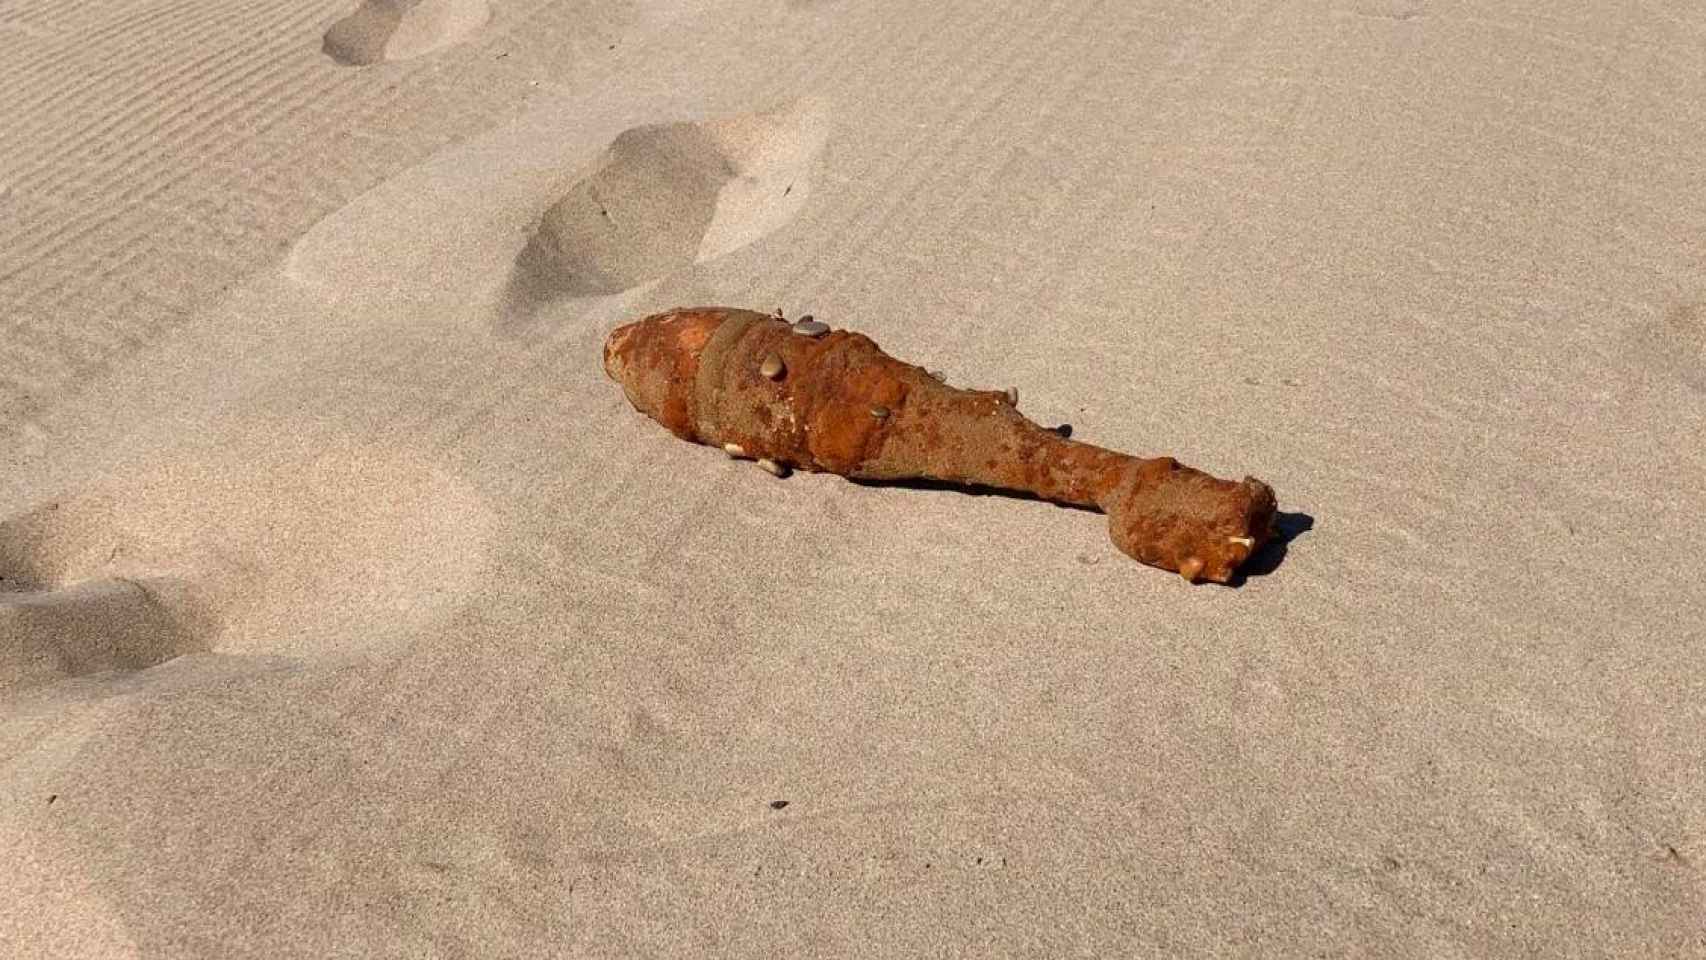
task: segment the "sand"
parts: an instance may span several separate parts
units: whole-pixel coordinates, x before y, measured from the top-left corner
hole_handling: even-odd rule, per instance
[[[1698,545],[1706,509],[1706,76],[1693,3],[1352,1],[1304,3],[437,0],[25,3],[0,11],[0,560],[0,952],[24,957],[435,956],[1706,956],[1706,599]],[[771,475],[675,438],[633,411],[599,366],[602,337],[621,321],[682,303],[808,312],[966,385],[1019,388],[1025,412],[1104,446],[1266,480],[1279,492],[1285,537],[1241,587],[1193,586],[1120,556],[1099,516],[1019,499]]]

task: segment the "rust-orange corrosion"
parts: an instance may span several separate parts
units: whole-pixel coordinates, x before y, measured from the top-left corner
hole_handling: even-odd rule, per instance
[[[1237,482],[1218,479],[1165,457],[1142,459],[1069,439],[1022,416],[1006,392],[950,388],[922,368],[894,359],[863,335],[809,324],[793,325],[778,317],[739,308],[677,308],[618,327],[604,346],[604,366],[635,407],[681,438],[722,448],[734,456],[754,459],[774,473],[796,468],[870,480],[928,480],[1005,489],[1108,513],[1112,540],[1119,549],[1143,563],[1179,572],[1188,580],[1224,582],[1271,537],[1276,504],[1272,489],[1252,477]]]

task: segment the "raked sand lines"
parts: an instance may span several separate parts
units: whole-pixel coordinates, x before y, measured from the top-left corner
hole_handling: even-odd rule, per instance
[[[323,50],[328,57],[342,65],[359,66],[413,58],[453,45],[490,21],[491,12],[486,0],[363,0],[359,7],[333,25],[324,35]]]

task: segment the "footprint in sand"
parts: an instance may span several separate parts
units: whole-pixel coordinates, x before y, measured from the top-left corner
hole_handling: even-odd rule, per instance
[[[585,174],[545,210],[513,267],[505,298],[506,314],[529,314],[543,304],[560,298],[618,293],[745,246],[785,224],[804,205],[810,168],[826,137],[827,123],[820,107],[804,101],[782,111],[697,122],[675,122],[635,127],[620,134]]]
[[[409,451],[339,440],[293,441],[286,424],[257,424],[247,449],[238,441],[168,453],[157,468],[143,468],[73,497],[0,522],[0,692],[101,672],[141,670],[187,653],[208,651],[289,656],[365,646],[405,633],[451,609],[470,590],[485,554],[491,511],[464,481]]]
[[[486,24],[491,17],[487,0],[364,0],[359,7],[333,25],[324,35],[323,52],[338,64],[349,66],[361,66],[416,57],[453,45]]]
[[[140,670],[188,653],[208,650],[219,628],[185,581],[166,576],[80,575],[75,558],[100,549],[90,530],[74,514],[87,511],[65,511],[55,502],[0,524],[0,694],[61,679],[105,672]]]
[[[62,679],[112,671],[142,670],[184,654],[209,650],[218,627],[198,604],[185,582],[169,578],[101,578],[52,589],[0,592],[0,694]]]

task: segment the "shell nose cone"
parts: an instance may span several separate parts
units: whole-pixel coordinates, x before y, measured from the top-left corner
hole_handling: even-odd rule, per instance
[[[607,375],[620,384],[632,405],[684,439],[696,439],[693,412],[694,387],[702,354],[713,336],[734,311],[711,308],[678,308],[621,326],[612,331],[605,341],[603,359]]]
[[[603,347],[603,365],[607,374],[611,379],[620,380],[616,363],[616,358],[620,349],[634,333],[643,321],[635,321],[615,328],[607,337]]]

